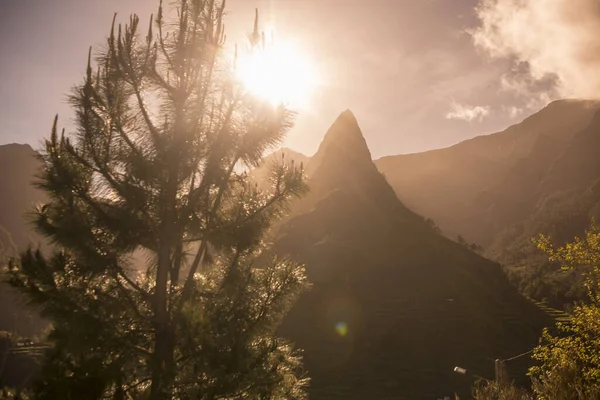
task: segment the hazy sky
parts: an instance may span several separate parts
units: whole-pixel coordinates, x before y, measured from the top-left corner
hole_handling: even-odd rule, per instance
[[[254,7],[258,7],[265,22],[274,26],[278,36],[294,38],[317,62],[322,78],[309,107],[301,111],[286,144],[308,155],[313,154],[327,128],[341,111],[350,107],[356,115],[375,158],[391,154],[409,153],[447,146],[482,133],[494,132],[521,120],[553,99],[560,97],[594,97],[600,87],[600,3],[596,0],[228,0],[228,42],[241,41],[244,33],[251,28]],[[66,124],[71,114],[65,102],[66,92],[83,77],[88,46],[102,45],[115,11],[123,22],[131,12],[137,12],[144,22],[156,10],[157,0],[0,0],[0,144],[15,142],[37,145],[48,134],[53,115],[58,112]]]

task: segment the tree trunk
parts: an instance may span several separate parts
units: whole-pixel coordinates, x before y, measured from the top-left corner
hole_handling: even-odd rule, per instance
[[[154,362],[152,373],[152,379],[150,400],[172,400],[173,368],[173,346],[174,342],[173,331],[170,325],[161,327],[157,327],[155,335]]]
[[[168,277],[170,266],[170,250],[167,243],[163,242],[163,246],[160,251],[158,258],[154,304],[155,308],[155,338],[152,369],[151,400],[171,400],[173,370],[172,369],[174,339],[170,320],[167,307],[167,297]]]
[[[162,197],[160,205],[161,226],[160,231],[160,243],[158,251],[158,263],[156,276],[155,299],[155,339],[150,400],[171,400],[175,373],[173,364],[175,341],[175,330],[168,307],[169,299],[169,274],[172,269],[179,271],[179,265],[174,266],[172,257],[181,244],[181,239],[176,228],[178,215],[176,210],[179,178],[179,164],[181,160],[181,148],[183,144],[179,142],[180,134],[183,130],[186,88],[182,87],[175,105],[175,122],[171,135],[170,146],[165,155],[166,165],[168,169],[168,175],[164,185],[165,190],[161,193]]]
[[[177,178],[176,163],[169,163],[169,176],[163,196],[161,211],[160,246],[158,252],[158,260],[154,298],[154,321],[155,339],[152,363],[152,379],[150,400],[171,400],[172,396],[174,371],[173,360],[175,333],[169,313],[168,304],[169,275],[171,268],[171,260],[173,245],[176,242],[174,228],[175,223],[174,210],[177,191]]]

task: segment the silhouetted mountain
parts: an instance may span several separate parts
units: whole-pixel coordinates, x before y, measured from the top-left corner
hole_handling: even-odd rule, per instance
[[[310,387],[311,399],[404,399],[437,398],[457,392],[468,398],[472,379],[455,374],[452,369],[458,365],[484,376],[493,377],[493,359],[508,357],[530,349],[535,344],[546,317],[541,311],[521,296],[508,282],[498,265],[487,260],[435,232],[425,220],[405,207],[375,166],[356,120],[350,111],[344,111],[329,129],[319,149],[307,166],[311,192],[293,207],[292,216],[279,227],[276,243],[278,249],[305,263],[313,288],[298,301],[280,330],[305,350],[305,363],[312,381]],[[512,373],[524,373],[522,364],[508,366]]]
[[[551,103],[545,108],[521,122],[501,132],[468,140],[448,148],[415,154],[385,157],[376,161],[377,168],[384,173],[401,200],[416,211],[433,219],[449,237],[459,234],[468,240],[488,248],[488,253],[505,262],[510,253],[515,260],[532,253],[528,234],[537,235],[544,225],[570,226],[570,215],[547,215],[549,202],[569,214],[578,205],[567,204],[574,195],[579,199],[599,175],[598,160],[595,154],[599,137],[593,127],[598,125],[594,117],[600,106],[598,101],[562,100]],[[551,233],[560,231],[564,236],[579,230],[589,222],[589,207],[584,214],[577,212],[586,221],[582,226],[578,221],[576,229],[550,229]]]
[[[37,204],[44,200],[44,194],[31,184],[42,166],[35,151],[28,145],[10,144],[0,146],[0,263],[4,262],[3,258],[16,255],[30,246],[36,247],[40,242],[41,238],[35,232],[27,220],[27,213]],[[33,335],[43,324],[23,307],[15,305],[15,295],[5,283],[0,282],[0,331],[4,330],[12,332],[16,329],[20,335]]]
[[[43,199],[42,192],[31,185],[33,179],[41,167],[41,163],[37,158],[37,154],[29,145],[9,144],[0,147],[0,228],[3,232],[0,237],[2,244],[9,240],[6,236],[7,231],[11,235],[11,239],[19,249],[39,240],[39,236],[34,235],[32,229],[26,223],[25,218],[28,211]]]

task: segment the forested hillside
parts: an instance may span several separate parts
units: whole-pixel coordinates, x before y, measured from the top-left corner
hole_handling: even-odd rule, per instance
[[[561,271],[559,265],[548,262],[532,243],[531,238],[543,233],[562,243],[574,236],[581,235],[592,219],[600,217],[600,162],[596,152],[600,145],[600,120],[598,101],[562,100],[554,102],[522,122],[498,133],[477,137],[448,148],[416,154],[385,157],[374,162],[401,199],[414,210],[433,219],[445,235],[456,240],[458,236],[483,247],[485,256],[509,266],[507,272],[516,286],[529,296],[558,308],[568,307],[573,301],[582,299],[586,295],[581,289],[581,273]]]

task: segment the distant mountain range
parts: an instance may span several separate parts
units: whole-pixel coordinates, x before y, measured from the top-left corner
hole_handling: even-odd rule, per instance
[[[494,377],[493,359],[511,357],[534,347],[541,329],[550,323],[548,316],[515,290],[502,272],[501,267],[453,240],[460,234],[468,242],[480,244],[495,260],[517,263],[533,254],[528,238],[542,231],[562,240],[582,231],[592,216],[600,214],[600,161],[596,153],[600,146],[600,102],[568,100],[551,103],[546,108],[502,132],[471,139],[448,148],[416,154],[385,157],[374,162],[354,115],[347,110],[332,124],[316,154],[310,158],[286,148],[267,156],[264,165],[250,173],[261,185],[265,185],[266,166],[275,159],[304,165],[311,191],[292,205],[289,216],[278,224],[272,235],[275,248],[305,263],[313,289],[302,297],[281,326],[281,332],[305,350],[305,360],[311,379],[311,399],[401,399],[436,398],[456,392],[468,398],[473,378],[452,372],[457,365],[484,377]],[[12,241],[19,249],[40,240],[24,222],[24,213],[44,196],[29,184],[41,166],[29,145],[0,146],[0,224],[11,236],[0,236],[0,242],[7,249]],[[0,296],[0,330],[13,330],[12,306]],[[523,378],[528,361],[524,356],[506,365],[512,376]],[[442,235],[429,218],[441,228]]]
[[[591,217],[600,215],[600,159],[597,152],[600,147],[600,101],[563,100],[554,102],[535,114],[501,132],[467,140],[451,147],[422,153],[384,157],[374,161],[403,202],[413,210],[434,220],[446,235],[455,238],[459,235],[486,248],[486,254],[497,260],[507,263],[518,263],[532,256],[534,252],[529,239],[541,233],[549,234],[559,242],[570,239],[588,226]]]

